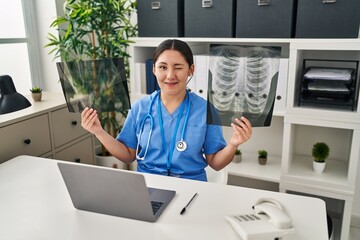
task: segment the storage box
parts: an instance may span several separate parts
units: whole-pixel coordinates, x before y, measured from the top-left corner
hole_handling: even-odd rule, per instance
[[[298,0],[296,30],[295,37],[298,38],[357,38],[359,34],[360,12],[360,0]]]
[[[137,0],[138,29],[139,37],[184,37],[184,0]]]
[[[218,37],[229,38],[234,37],[235,11],[235,0],[185,0],[185,37]]]
[[[296,0],[237,0],[236,21],[236,38],[290,38],[294,36],[294,26]]]

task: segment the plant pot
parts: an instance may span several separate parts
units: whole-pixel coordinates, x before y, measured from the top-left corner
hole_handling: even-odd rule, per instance
[[[37,102],[41,101],[42,97],[42,92],[38,93],[31,93],[31,95],[34,101]]]
[[[322,173],[324,171],[326,164],[326,162],[319,162],[313,161],[313,168],[316,174],[317,173]]]
[[[127,169],[127,168],[126,164],[122,162],[113,156],[102,156],[96,155],[95,160],[96,158],[96,165],[106,167],[121,169]]]
[[[267,158],[259,157],[258,156],[258,161],[260,165],[265,165],[267,161]]]
[[[234,163],[238,163],[242,161],[242,155],[241,154],[239,155],[234,155],[233,161]]]

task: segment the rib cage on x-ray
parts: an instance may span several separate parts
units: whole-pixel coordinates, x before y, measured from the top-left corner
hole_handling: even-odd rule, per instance
[[[270,48],[256,46],[252,47],[219,45],[211,48],[209,63],[209,68],[212,78],[211,94],[212,92],[212,102],[219,113],[233,111],[232,122],[235,117],[239,117],[245,112],[252,117],[256,118],[268,111],[269,106],[268,101],[272,77],[278,72],[279,58],[279,53]]]

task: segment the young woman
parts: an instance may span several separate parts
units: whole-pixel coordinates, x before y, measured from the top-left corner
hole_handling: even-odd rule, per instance
[[[223,137],[221,126],[206,124],[206,116],[207,102],[196,94],[188,92],[186,88],[187,83],[194,73],[193,55],[191,50],[185,42],[173,39],[169,39],[161,43],[154,52],[153,59],[154,64],[153,70],[161,90],[157,91],[133,104],[122,130],[116,139],[102,129],[95,110],[87,107],[82,113],[82,127],[95,135],[111,154],[126,163],[138,160],[138,171],[143,172],[173,176],[191,179],[207,181],[205,167],[209,165],[216,170],[222,169],[232,161],[235,152],[239,145],[247,141],[252,136],[252,128],[250,123],[246,118],[236,119],[236,124],[232,123],[233,133],[231,138],[227,144]]]

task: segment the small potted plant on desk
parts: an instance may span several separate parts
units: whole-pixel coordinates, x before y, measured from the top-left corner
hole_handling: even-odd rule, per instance
[[[260,165],[265,165],[267,161],[267,151],[265,150],[259,150],[258,153],[258,161]]]
[[[32,97],[35,102],[41,101],[42,97],[42,89],[39,87],[34,87],[30,89]]]
[[[313,164],[313,168],[316,173],[321,173],[324,171],[326,164],[326,160],[329,155],[329,148],[327,144],[323,142],[318,142],[314,144],[312,150],[312,156],[314,157]]]
[[[234,156],[233,161],[233,162],[238,163],[242,161],[242,154],[240,149],[237,149]]]

